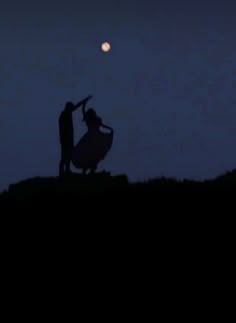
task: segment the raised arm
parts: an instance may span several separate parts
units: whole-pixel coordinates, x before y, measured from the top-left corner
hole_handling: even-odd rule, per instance
[[[82,109],[83,121],[85,118],[85,114],[86,114],[85,110],[86,106],[86,103],[83,103],[82,105]]]
[[[74,112],[76,110],[82,105],[83,113],[84,115],[84,110],[86,105],[89,99],[90,100],[92,97],[92,95],[87,96],[85,99],[84,99],[78,102],[74,107],[72,111]]]

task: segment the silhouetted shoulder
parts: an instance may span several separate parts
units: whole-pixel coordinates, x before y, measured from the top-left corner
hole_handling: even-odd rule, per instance
[[[62,119],[65,115],[65,111],[64,110],[60,113],[59,118],[60,119]]]

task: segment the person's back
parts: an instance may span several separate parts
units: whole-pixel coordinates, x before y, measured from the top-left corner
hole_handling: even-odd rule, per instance
[[[64,110],[61,114],[59,118],[59,122],[60,138],[60,143],[63,145],[73,145],[74,132],[73,127],[72,112],[70,111]]]
[[[60,115],[59,120],[59,130],[61,149],[61,158],[59,167],[59,171],[60,177],[64,172],[64,165],[67,173],[70,172],[70,164],[72,152],[74,144],[74,138],[73,123],[72,114],[74,107],[73,103],[69,102],[68,101],[65,107],[65,108]]]

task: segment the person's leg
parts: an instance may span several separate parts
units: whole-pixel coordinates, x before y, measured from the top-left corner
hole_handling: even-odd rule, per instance
[[[62,177],[64,173],[64,164],[61,160],[59,166],[59,177]]]
[[[90,173],[91,175],[95,174],[97,167],[98,166],[94,166],[90,168]]]
[[[70,160],[67,160],[65,164],[65,172],[67,173],[71,173],[70,162]]]
[[[68,146],[66,150],[65,163],[65,172],[67,173],[71,173],[71,169],[70,167],[72,156],[72,151],[73,147],[71,145],[69,148]]]
[[[59,165],[59,176],[62,177],[64,173],[65,157],[64,150],[62,146],[61,149],[61,157]]]

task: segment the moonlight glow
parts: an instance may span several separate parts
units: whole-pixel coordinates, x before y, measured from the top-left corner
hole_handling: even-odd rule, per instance
[[[101,46],[102,51],[105,52],[109,52],[111,48],[111,46],[109,42],[103,42]]]

